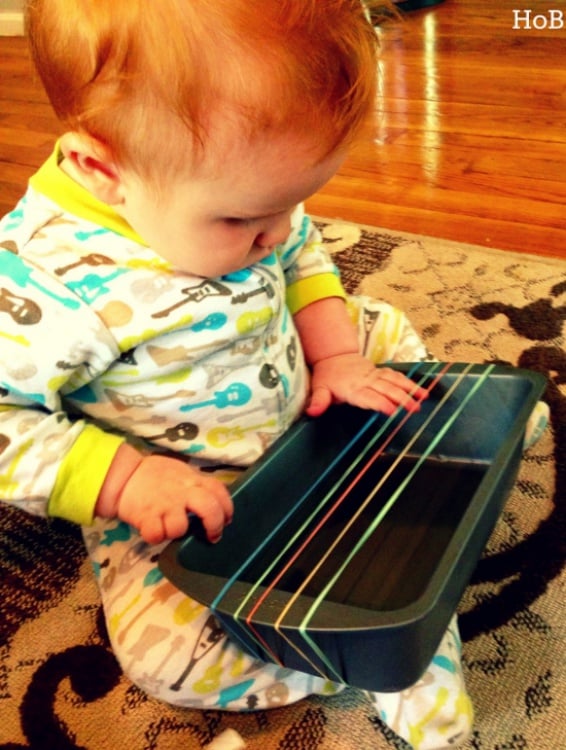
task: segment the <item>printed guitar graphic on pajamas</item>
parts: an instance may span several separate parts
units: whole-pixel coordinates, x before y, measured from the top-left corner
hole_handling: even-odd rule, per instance
[[[268,282],[267,283],[256,289],[249,292],[245,292],[234,296],[232,299],[232,304],[236,304],[243,303],[249,300],[251,297],[263,294],[266,294],[269,299],[271,299],[275,296],[275,292],[272,284]]]
[[[182,306],[190,302],[199,302],[208,297],[221,296],[230,296],[232,293],[229,287],[214,280],[207,280],[196,286],[192,287],[187,287],[181,290],[184,295],[186,295],[184,299],[163,310],[153,314],[152,318],[160,318],[168,316],[172,312]]]
[[[184,412],[208,406],[214,406],[220,409],[226,408],[232,406],[240,406],[245,404],[252,398],[252,392],[250,388],[243,383],[234,383],[222,391],[215,391],[214,398],[205,400],[195,404],[187,404],[180,407],[180,410]]]
[[[196,641],[188,664],[179,677],[174,683],[170,685],[170,689],[174,691],[178,691],[182,689],[184,683],[194,668],[196,664],[224,638],[224,632],[217,622],[214,616],[211,613],[207,618]]]
[[[42,317],[42,313],[41,309],[33,300],[16,295],[4,288],[0,288],[0,311],[8,313],[17,324],[22,325],[33,325],[39,322]],[[15,336],[2,332],[3,336],[14,341],[18,339],[17,343],[21,343],[25,342],[25,345],[29,345],[28,341],[22,337]]]
[[[34,287],[47,296],[61,303],[67,308],[75,310],[80,307],[80,302],[73,297],[62,296],[54,292],[34,279],[32,275],[34,270],[26,265],[23,259],[5,249],[1,256],[0,266],[2,269],[2,274],[8,277],[22,288],[26,288],[28,285]]]
[[[238,427],[229,428],[221,427],[214,428],[207,433],[206,438],[207,442],[213,446],[218,448],[222,448],[234,442],[245,439],[247,432],[253,432],[270,427],[275,427],[278,420],[272,419],[265,422],[244,428]]]
[[[65,275],[67,272],[83,265],[95,267],[101,265],[115,265],[114,261],[109,257],[99,253],[90,253],[75,262],[65,266],[55,269],[55,274],[59,276]]]

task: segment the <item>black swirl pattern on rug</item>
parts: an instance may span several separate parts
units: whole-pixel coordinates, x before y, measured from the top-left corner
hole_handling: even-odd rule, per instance
[[[566,399],[559,388],[566,383],[566,353],[562,347],[554,343],[561,333],[566,317],[566,306],[554,304],[555,298],[566,291],[566,282],[553,286],[549,296],[522,308],[515,308],[503,302],[478,305],[471,308],[470,313],[479,320],[487,320],[501,312],[508,317],[510,327],[520,336],[527,339],[527,345],[516,363],[498,361],[499,364],[511,364],[541,373],[547,378],[548,385],[543,398],[549,404],[555,437],[554,458],[556,469],[556,481],[552,511],[527,538],[507,550],[481,558],[470,583],[505,581],[512,574],[513,580],[502,587],[497,596],[477,604],[472,610],[461,615],[460,628],[463,639],[467,640],[500,627],[543,595],[552,581],[560,574],[566,562]],[[550,343],[529,345],[529,342],[542,340]]]

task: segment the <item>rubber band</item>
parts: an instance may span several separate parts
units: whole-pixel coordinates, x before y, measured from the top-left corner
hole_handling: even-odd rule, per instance
[[[355,480],[350,483],[347,489],[334,504],[283,568],[255,603],[245,620],[247,626],[246,635],[251,637],[259,646],[265,650],[276,663],[281,663],[270,647],[253,626],[252,618],[261,605],[274,589],[276,585],[298,556],[305,548],[321,526],[327,521],[343,501],[349,491],[370,467],[376,457],[381,454],[401,427],[412,415],[401,406],[384,423],[333,486],[322,499],[303,524],[295,533],[268,567],[250,589],[233,616],[235,622],[240,613],[264,579],[270,574],[277,564],[325,505],[334,497],[337,489],[373,448],[375,444],[398,416],[403,415],[402,421],[390,432],[372,460],[366,464]],[[430,363],[429,369],[415,386],[415,390],[439,367],[440,363]],[[322,478],[309,488],[292,510],[291,515],[312,492]],[[332,463],[330,468],[335,465],[362,433],[360,431]],[[428,389],[429,394],[449,365],[445,365]],[[409,376],[413,375],[423,364],[419,363],[411,369]],[[378,417],[376,413],[364,427],[363,432]],[[310,664],[316,669],[316,665]]]
[[[209,607],[213,613],[218,610],[219,604],[229,590],[240,578],[243,572],[291,518],[312,493],[347,453],[355,443],[381,415],[376,411],[331,462],[325,470],[317,479],[304,493],[255,550],[250,553],[245,561],[226,582]],[[257,632],[243,626],[239,618],[240,613],[258,587],[288,549],[296,537],[296,534],[263,574],[251,587],[246,596],[232,616],[233,623],[237,628],[243,641],[249,638],[266,651],[277,664],[281,665],[280,661]],[[401,406],[385,423],[368,444],[370,448],[397,415],[404,411]],[[286,441],[282,440],[278,445],[278,449],[272,454],[270,461],[275,460],[286,447]],[[412,377],[422,366],[420,362],[414,364],[408,372],[408,377]],[[357,460],[361,460],[369,448],[365,447]],[[421,381],[430,376],[427,372]],[[315,510],[315,514],[323,505],[319,503],[319,509]],[[322,500],[324,504],[328,495]],[[247,482],[240,486],[245,487]]]
[[[324,588],[310,608],[299,627],[299,631],[302,637],[325,664],[335,671],[319,648],[310,637],[306,629],[321,603],[352,560],[373,534],[415,475],[435,447],[445,436],[470,400],[484,383],[493,369],[493,365],[489,365],[472,386],[461,402],[423,452],[418,461],[381,510]],[[427,422],[431,420],[434,414],[455,390],[472,368],[474,366],[469,364],[433,412]],[[379,484],[370,494],[366,501],[366,505],[375,495],[379,488]],[[409,442],[408,448],[415,442],[416,437]]]

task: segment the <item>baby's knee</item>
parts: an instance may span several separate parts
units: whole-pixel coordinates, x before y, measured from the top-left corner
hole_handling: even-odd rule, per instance
[[[440,750],[444,748],[461,745],[471,734],[474,716],[472,703],[466,689],[461,660],[461,647],[456,618],[454,616],[429,667],[417,683],[405,690],[397,693],[377,693],[372,696],[381,718],[393,731],[404,739],[416,750]]]
[[[224,672],[229,667],[230,657],[223,658],[226,654],[225,643],[227,636],[212,614],[204,612],[193,622],[180,625],[170,622],[166,623],[143,616],[143,610],[138,615],[138,621],[132,620],[129,627],[119,628],[113,634],[112,617],[108,622],[114,654],[126,678],[151,697],[173,705],[199,707],[213,706],[217,699]]]
[[[141,690],[154,699],[179,707],[244,712],[277,708],[299,701],[311,694],[332,695],[342,688],[322,679],[280,667],[276,664],[260,662],[242,651],[231,641],[217,642],[217,648],[210,648],[206,638],[187,650],[180,641],[180,637],[166,644],[159,644],[159,631],[153,628],[140,643],[128,649],[117,643],[116,656],[126,677]],[[154,643],[151,649],[146,648],[152,638]]]
[[[409,743],[414,750],[441,750],[445,748],[459,746],[469,738],[473,725],[473,709],[471,701],[465,689],[449,690],[445,687],[427,688],[421,683],[400,693],[384,694],[374,694],[373,700],[381,720],[396,734]]]

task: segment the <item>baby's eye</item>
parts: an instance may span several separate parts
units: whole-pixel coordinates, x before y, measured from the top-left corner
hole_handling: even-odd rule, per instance
[[[233,217],[225,217],[223,220],[224,223],[231,226],[245,227],[251,224],[252,219]]]

